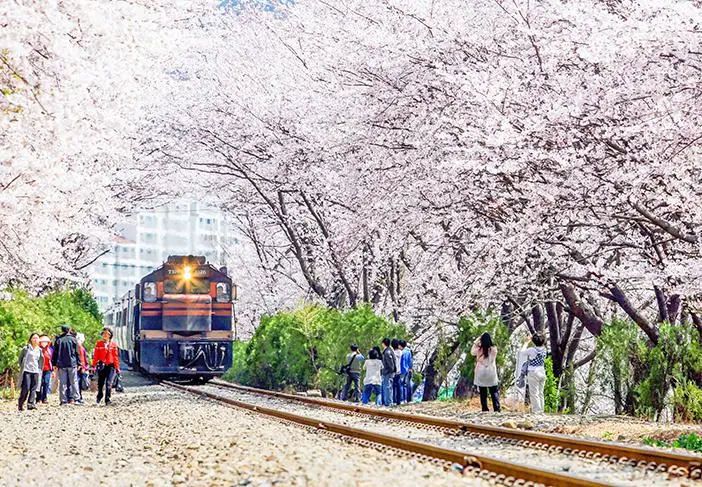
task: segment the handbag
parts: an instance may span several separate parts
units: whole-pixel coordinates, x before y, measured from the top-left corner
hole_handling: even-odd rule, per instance
[[[523,362],[518,379],[516,384],[518,388],[524,388],[526,385],[526,377],[528,372],[528,368],[529,360],[527,356],[527,359]]]

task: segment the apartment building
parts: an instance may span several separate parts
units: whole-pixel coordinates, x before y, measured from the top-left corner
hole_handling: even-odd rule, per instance
[[[169,255],[205,255],[210,263],[218,267],[226,265],[225,250],[238,243],[232,226],[223,213],[203,206],[198,201],[181,201],[137,214],[122,230],[111,251],[100,258],[89,269],[90,284],[100,308],[104,310],[135,285],[141,277],[162,264]]]

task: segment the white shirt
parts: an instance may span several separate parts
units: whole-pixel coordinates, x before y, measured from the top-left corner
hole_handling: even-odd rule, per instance
[[[497,350],[495,346],[491,347],[488,351],[488,356],[486,357],[480,347],[479,343],[475,342],[470,353],[476,357],[476,361],[474,377],[474,385],[481,387],[488,387],[497,386],[499,383],[496,367],[496,358]]]
[[[371,384],[376,385],[381,385],[381,377],[382,361],[377,359],[369,359],[364,362],[365,375],[363,383],[365,385],[363,386]]]
[[[398,348],[397,350],[393,349],[393,352],[395,356],[396,370],[396,374],[400,374],[401,368],[401,362],[402,350]]]

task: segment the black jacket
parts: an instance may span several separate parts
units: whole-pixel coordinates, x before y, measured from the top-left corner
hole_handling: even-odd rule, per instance
[[[67,334],[61,334],[56,340],[53,347],[52,364],[60,368],[76,367],[78,362],[78,346],[76,338]]]
[[[396,365],[395,356],[393,351],[391,347],[387,347],[382,353],[382,364],[383,366],[381,370],[381,375],[390,375],[396,373]]]

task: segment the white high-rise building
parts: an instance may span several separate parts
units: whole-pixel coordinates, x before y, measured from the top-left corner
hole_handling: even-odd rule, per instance
[[[91,288],[100,307],[103,311],[129,290],[145,275],[161,265],[169,255],[203,255],[207,257],[208,262],[217,267],[226,265],[225,250],[238,242],[231,224],[221,212],[204,207],[195,201],[182,201],[152,210],[139,213],[122,231],[112,250],[97,260],[89,269]]]

